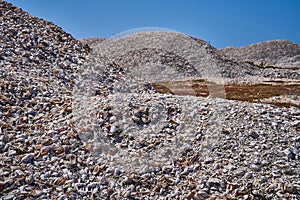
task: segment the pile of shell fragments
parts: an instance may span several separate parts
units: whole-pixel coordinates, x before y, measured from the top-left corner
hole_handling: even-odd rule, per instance
[[[294,107],[282,108],[266,104],[256,104],[211,97],[205,98],[201,97],[179,96],[157,93],[144,77],[143,70],[134,71],[125,62],[137,54],[130,52],[113,60],[97,51],[106,50],[102,45],[92,51],[89,47],[81,43],[52,23],[36,18],[8,3],[1,0],[0,5],[0,152],[0,199],[172,199],[297,199],[300,195],[300,134],[300,110]],[[163,60],[153,62],[169,73],[168,79],[175,74],[183,74],[176,78],[185,78],[203,73],[201,69],[178,57],[173,59],[179,64],[170,64],[164,68]],[[158,58],[170,62],[172,54],[165,55],[164,52],[157,52]],[[136,59],[149,63],[149,59],[141,56]],[[200,44],[204,53],[212,50]],[[152,65],[144,65],[148,71]],[[148,49],[140,51],[148,53]]]

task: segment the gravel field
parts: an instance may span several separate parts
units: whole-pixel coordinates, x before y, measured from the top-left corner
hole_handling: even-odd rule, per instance
[[[0,199],[160,199],[300,199],[300,109],[295,107],[277,107],[273,105],[227,100],[224,88],[216,85],[209,88],[210,97],[179,96],[159,93],[148,83],[154,82],[204,78],[208,81],[224,82],[229,81],[259,81],[263,79],[284,78],[298,80],[300,76],[298,69],[261,68],[226,56],[206,42],[183,34],[157,31],[133,34],[120,38],[87,40],[80,42],[54,24],[32,16],[9,3],[0,0],[0,183]]]

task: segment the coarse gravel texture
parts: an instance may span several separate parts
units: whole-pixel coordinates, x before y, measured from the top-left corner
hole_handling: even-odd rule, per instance
[[[152,80],[164,80],[200,77],[219,78],[233,78],[243,72],[243,77],[257,77],[262,70],[242,65],[239,72],[237,62],[227,59],[226,63],[235,63],[236,70],[227,73],[220,63],[219,55],[214,55],[215,49],[200,39],[197,44],[191,41],[191,37],[176,33],[142,33],[104,44],[90,45],[93,50],[79,42],[52,23],[36,18],[4,1],[0,1],[1,14],[0,61],[1,78],[0,87],[0,199],[227,199],[297,199],[300,195],[299,153],[300,110],[294,107],[280,108],[270,105],[227,100],[219,98],[185,97],[157,93],[148,83]],[[178,42],[187,42],[183,46],[183,51],[172,46],[170,40]],[[154,72],[158,69],[165,70],[165,76]],[[133,41],[131,46],[123,46],[128,40]],[[282,76],[290,76],[289,73],[277,71]],[[136,49],[136,44],[142,44],[142,48]],[[150,42],[154,40],[158,40],[155,46]],[[171,46],[163,47],[167,42]],[[109,48],[121,49],[117,51]]]

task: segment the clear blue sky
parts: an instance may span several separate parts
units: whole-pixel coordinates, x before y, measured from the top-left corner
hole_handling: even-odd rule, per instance
[[[148,27],[160,27],[175,30],[208,41],[217,48],[222,48],[228,46],[241,46],[268,40],[281,39],[286,39],[294,42],[300,44],[300,0],[7,0],[35,16],[51,21],[58,25],[78,39],[90,37],[110,37],[117,33],[135,28]]]

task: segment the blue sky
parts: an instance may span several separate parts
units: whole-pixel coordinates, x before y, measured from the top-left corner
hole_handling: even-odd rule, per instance
[[[33,15],[53,22],[78,39],[90,37],[110,37],[121,32],[136,28],[149,27],[158,27],[170,29],[194,36],[207,41],[217,48],[222,48],[228,46],[242,46],[262,41],[278,39],[286,39],[294,42],[300,44],[300,0],[7,0]]]

